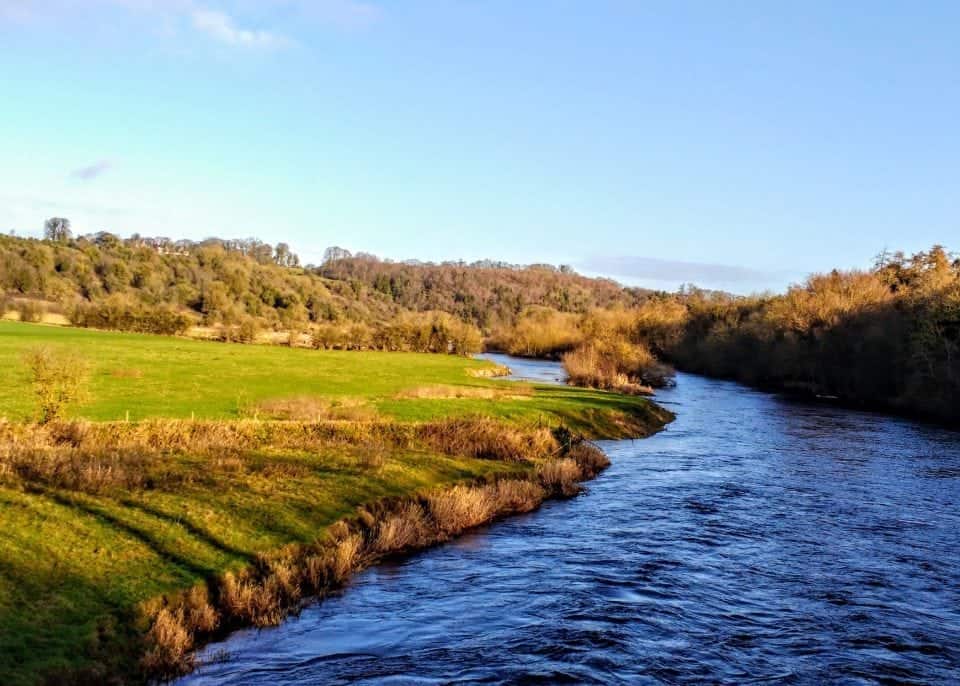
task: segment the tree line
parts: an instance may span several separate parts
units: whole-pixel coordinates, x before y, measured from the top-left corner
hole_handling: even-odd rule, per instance
[[[335,248],[328,249],[322,265],[304,265],[285,242],[272,246],[256,239],[211,239],[192,241],[134,235],[126,239],[108,232],[75,236],[66,218],[52,218],[45,223],[43,240],[0,235],[0,310],[16,309],[23,320],[38,321],[49,308],[78,326],[176,335],[195,327],[205,327],[224,340],[249,342],[264,332],[291,332],[291,340],[310,339],[316,347],[469,353],[479,350],[492,327],[511,327],[528,306],[544,306],[567,312],[586,312],[591,308],[636,302],[636,294],[610,281],[589,279],[575,274],[571,268],[536,265],[524,267],[499,263],[396,263]]]
[[[512,354],[562,358],[572,379],[593,386],[628,390],[671,383],[669,364],[683,370],[736,380],[761,388],[835,399],[858,405],[912,413],[951,422],[960,422],[960,259],[951,256],[941,245],[912,255],[883,253],[872,269],[816,274],[782,294],[743,297],[691,288],[676,294],[649,293],[635,306],[592,310],[577,316],[533,307],[522,313],[515,324],[493,339],[494,344]]]
[[[20,309],[22,319],[37,320],[44,303],[59,310],[76,326],[178,334],[193,326],[209,327],[225,340],[252,341],[264,330],[292,332],[318,348],[402,350],[470,354],[484,346],[524,356],[562,358],[574,383],[636,393],[671,383],[672,368],[739,380],[764,389],[792,391],[955,421],[960,420],[960,262],[939,245],[913,255],[883,253],[871,270],[818,273],[782,294],[743,297],[692,288],[674,294],[624,287],[610,280],[583,277],[570,268],[545,265],[520,266],[497,262],[447,263],[393,262],[336,248],[329,248],[321,265],[303,265],[285,243],[271,246],[256,239],[185,241],[135,236],[125,239],[106,232],[74,237],[66,219],[48,220],[43,240],[0,235],[0,309]]]

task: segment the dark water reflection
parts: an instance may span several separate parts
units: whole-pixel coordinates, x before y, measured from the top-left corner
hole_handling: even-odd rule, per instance
[[[604,443],[614,465],[590,486],[589,495],[500,523],[400,563],[378,567],[358,577],[345,594],[314,607],[275,630],[240,633],[225,644],[231,658],[202,669],[183,684],[420,683],[957,683],[960,673],[960,434],[893,418],[789,402],[730,383],[682,375],[676,388],[659,395],[680,417],[666,432],[645,441]]]

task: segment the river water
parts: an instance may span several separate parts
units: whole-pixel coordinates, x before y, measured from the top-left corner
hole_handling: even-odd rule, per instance
[[[960,434],[906,420],[787,400],[727,382],[680,374],[676,386],[657,395],[679,417],[667,430],[648,440],[601,442],[613,463],[581,496],[477,531],[447,545],[360,574],[343,594],[310,608],[276,629],[240,632],[205,654],[227,651],[227,658],[182,680],[182,686],[206,684],[447,683],[786,683],[960,683]],[[521,377],[560,377],[557,364],[527,362],[534,370],[515,369]]]

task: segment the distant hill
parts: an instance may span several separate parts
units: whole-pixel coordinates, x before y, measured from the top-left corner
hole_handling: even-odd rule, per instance
[[[329,281],[361,284],[362,291],[382,295],[398,307],[416,311],[441,310],[475,324],[487,331],[500,325],[512,325],[526,308],[533,306],[548,307],[562,312],[583,313],[595,308],[606,308],[616,305],[631,307],[642,301],[649,292],[642,289],[627,288],[611,280],[581,276],[568,267],[547,265],[513,265],[501,262],[485,261],[471,263],[447,262],[441,264],[385,261],[370,255],[349,256],[337,248],[327,251],[330,257],[315,271]]]
[[[305,331],[316,325],[356,323],[377,327],[405,313],[445,312],[488,333],[497,326],[511,326],[527,307],[542,306],[569,313],[584,313],[593,308],[636,304],[646,292],[624,287],[612,281],[581,276],[568,268],[545,265],[519,266],[493,262],[432,264],[415,262],[393,262],[366,255],[353,256],[340,249],[329,249],[324,264],[303,266],[285,243],[272,246],[255,239],[233,240],[213,238],[197,242],[135,236],[125,239],[106,232],[76,237],[63,229],[50,232],[45,240],[0,235],[0,295],[7,310],[24,310],[25,319],[34,317],[38,306],[59,314],[74,324],[173,333],[190,326],[235,327],[245,323],[263,329]]]

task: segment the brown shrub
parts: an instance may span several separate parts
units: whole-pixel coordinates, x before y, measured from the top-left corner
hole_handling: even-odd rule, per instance
[[[584,344],[563,356],[563,364],[571,384],[594,388],[613,390],[633,395],[648,395],[653,393],[651,386],[666,386],[671,382],[672,370],[658,361],[644,345],[615,340],[602,342],[592,341]]]
[[[504,350],[510,354],[528,357],[556,357],[572,349],[582,341],[583,335],[579,329],[580,315],[560,312],[551,308],[535,306],[529,308],[522,313],[512,329],[497,332],[491,339],[490,344],[493,348]]]
[[[209,590],[204,586],[196,586],[187,593],[183,604],[184,624],[194,632],[205,633],[211,633],[218,627],[220,619],[219,614],[210,602]]]
[[[19,320],[22,322],[36,323],[41,321],[46,311],[46,307],[42,304],[29,300],[24,300],[19,303],[18,310]]]
[[[574,460],[581,469],[581,479],[590,479],[594,477],[611,464],[606,455],[597,447],[585,441],[579,441],[570,447],[566,455],[569,458]]]
[[[504,514],[530,511],[537,507],[546,497],[546,493],[539,483],[528,480],[512,480],[500,480],[492,487],[494,500],[497,504],[498,511]]]
[[[352,534],[339,541],[334,547],[330,569],[335,583],[341,583],[349,577],[359,563],[360,558],[363,547],[363,537],[358,534]]]
[[[192,632],[185,626],[182,610],[172,611],[164,606],[157,614],[147,635],[148,648],[141,661],[143,669],[148,673],[162,679],[170,679],[187,673],[194,667],[194,657],[191,651],[194,645]]]
[[[335,451],[356,461],[358,469],[379,470],[392,452],[417,449],[508,462],[532,462],[570,450],[570,438],[562,445],[547,428],[524,429],[483,417],[441,420],[418,425],[383,421],[360,422],[340,421],[303,422],[289,421],[228,421],[155,420],[138,422],[50,422],[43,425],[0,422],[0,476],[83,492],[100,493],[112,488],[139,489],[175,489],[186,484],[216,479],[218,474],[236,474],[249,470],[278,478],[302,476],[310,467],[296,460],[264,460],[255,456],[260,450]],[[207,458],[207,470],[182,469],[170,456],[176,455]]]
[[[538,470],[538,475],[541,483],[548,492],[561,494],[568,497],[575,495],[581,491],[579,483],[582,477],[582,471],[576,460],[569,458],[563,458],[546,462]]]
[[[424,542],[432,539],[428,529],[426,512],[420,503],[410,502],[402,506],[399,511],[386,517],[376,527],[372,546],[375,551],[382,554],[402,551],[419,546],[423,546]]]
[[[468,376],[479,378],[493,378],[509,376],[512,372],[510,368],[504,365],[496,365],[479,368],[471,368],[467,369]]]
[[[525,430],[507,426],[502,422],[489,418],[479,417],[475,418],[449,419],[425,424],[420,427],[420,438],[432,447],[448,454],[465,455],[485,459],[508,461],[525,461],[534,460],[557,451],[557,443],[547,428]]]
[[[446,536],[455,534],[476,526],[491,519],[495,511],[496,505],[488,489],[468,486],[456,486],[428,497],[430,513],[440,533]]]
[[[220,588],[219,602],[222,612],[234,623],[263,627],[276,625],[282,618],[287,606],[284,603],[285,598],[283,586],[275,575],[268,572],[260,579],[255,573],[242,573],[238,575],[229,572],[224,575]]]

